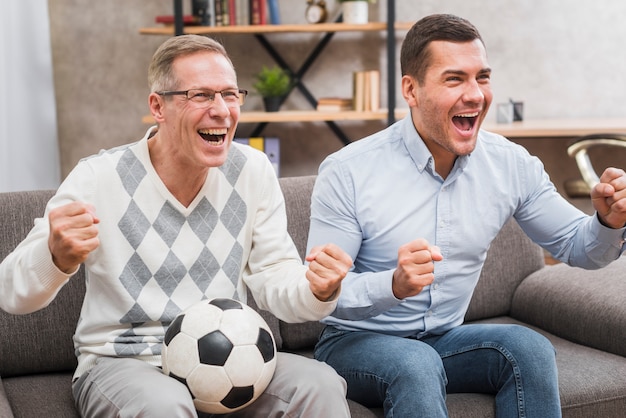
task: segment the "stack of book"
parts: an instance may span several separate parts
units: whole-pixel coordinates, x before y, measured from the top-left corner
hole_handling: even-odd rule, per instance
[[[183,25],[224,26],[251,25],[280,24],[280,20],[278,4],[278,0],[191,0],[192,6],[192,14],[183,16]],[[169,24],[174,24],[174,15],[160,15],[155,18],[156,23]]]
[[[380,108],[380,72],[377,70],[371,70],[367,71],[357,71],[353,73],[353,100],[354,110],[359,111],[378,111]]]
[[[318,98],[316,109],[319,111],[340,111],[353,110],[353,98],[329,97]]]
[[[280,176],[280,142],[279,138],[271,137],[252,137],[248,138],[234,138],[235,142],[253,147],[265,153],[270,161],[275,171],[277,176]]]

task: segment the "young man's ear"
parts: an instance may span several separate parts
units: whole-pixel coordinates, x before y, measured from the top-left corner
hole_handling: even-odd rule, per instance
[[[413,77],[408,75],[403,75],[401,82],[401,88],[402,94],[409,107],[415,107],[418,105],[418,101],[417,97],[416,92],[418,85],[417,81]]]

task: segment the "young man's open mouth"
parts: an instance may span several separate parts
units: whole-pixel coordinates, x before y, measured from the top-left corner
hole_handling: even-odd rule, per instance
[[[468,132],[472,131],[478,119],[479,112],[474,112],[470,113],[459,114],[452,117],[452,121],[456,128],[464,132]]]

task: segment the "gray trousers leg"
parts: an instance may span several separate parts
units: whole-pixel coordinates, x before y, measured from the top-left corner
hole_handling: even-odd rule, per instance
[[[139,360],[116,358],[101,358],[91,370],[74,383],[73,390],[76,405],[82,417],[93,418],[170,417],[185,418],[194,418],[198,416],[188,391],[180,382],[163,374],[160,369]],[[278,353],[276,370],[273,378],[266,390],[255,402],[242,410],[222,417],[237,418],[264,417],[262,418],[283,417],[289,418],[351,417],[345,396],[346,390],[346,383],[329,365],[300,356],[286,353]],[[202,418],[210,415],[200,414]]]
[[[197,416],[190,394],[184,385],[172,378],[162,373],[161,369],[140,360],[125,358],[110,358],[104,357],[99,359],[94,367],[87,373],[81,376],[73,385],[73,394],[77,408],[81,416],[87,418],[104,418],[167,417],[196,418]]]
[[[225,416],[229,418],[277,418],[281,417],[290,418],[324,418],[328,417],[337,418],[350,418],[350,411],[345,397],[347,387],[346,382],[331,367],[324,363],[297,355],[285,353],[278,353],[276,370],[273,378],[266,390],[254,403],[240,411]]]

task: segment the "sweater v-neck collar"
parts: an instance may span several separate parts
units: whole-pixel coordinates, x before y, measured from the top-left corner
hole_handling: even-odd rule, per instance
[[[208,186],[210,177],[214,170],[209,169],[207,176],[202,186],[194,198],[188,206],[183,205],[169,190],[155,169],[150,158],[148,145],[148,141],[151,135],[151,131],[150,129],[140,141],[137,148],[137,156],[144,166],[150,178],[151,178],[159,192],[173,207],[181,213],[186,215],[192,212],[205,195],[205,191]]]

